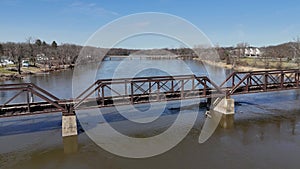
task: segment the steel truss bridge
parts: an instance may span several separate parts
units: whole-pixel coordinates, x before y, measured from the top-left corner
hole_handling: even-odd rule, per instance
[[[102,79],[98,80],[76,97],[72,99],[62,99],[57,97],[45,90],[32,83],[10,84],[0,85],[0,95],[2,96],[8,93],[13,93],[9,99],[5,100],[1,98],[0,107],[0,118],[14,116],[39,114],[46,113],[61,112],[65,115],[74,115],[75,110],[108,107],[121,105],[138,104],[153,102],[157,102],[177,100],[181,100],[201,98],[206,98],[229,97],[233,95],[238,95],[252,93],[269,92],[287,90],[299,89],[299,85],[300,69],[292,69],[290,70],[274,70],[264,71],[242,72],[234,72],[227,77],[221,85],[218,85],[206,76],[185,75],[177,76],[138,77],[138,78]]]

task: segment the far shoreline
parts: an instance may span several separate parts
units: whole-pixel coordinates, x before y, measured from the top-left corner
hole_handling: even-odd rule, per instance
[[[50,68],[40,67],[28,66],[30,67],[22,67],[21,69],[22,73],[20,75],[15,69],[17,68],[13,67],[8,67],[6,68],[4,73],[2,72],[0,72],[0,82],[12,80],[22,79],[27,76],[32,75],[44,74],[45,73],[57,72],[65,70],[71,69],[75,66],[73,65],[62,65],[58,66],[55,66]]]
[[[71,69],[75,66],[73,65],[59,65],[57,66],[53,66],[50,68],[42,66],[35,66],[23,67],[21,68],[22,74],[18,74],[15,67],[11,66],[11,67],[2,68],[2,73],[0,70],[0,82],[11,80],[23,79],[25,77],[29,75],[41,74],[55,72]],[[227,64],[221,61],[205,60],[204,60],[200,58],[193,58],[193,60],[205,63],[206,64],[226,69],[228,69],[239,72],[243,71],[245,72],[258,71],[277,70],[281,68],[274,68],[274,67],[266,69],[267,68],[263,68],[256,66],[246,66],[235,64]],[[293,67],[288,66],[280,69],[291,69],[295,67]]]
[[[195,58],[193,59],[206,64],[223,68],[232,70],[236,72],[244,72],[261,71],[280,70],[299,69],[300,71],[300,64],[294,61],[269,61],[267,62],[261,58],[257,58],[243,57],[245,58],[240,58],[239,61],[232,61],[228,64],[221,60],[216,60],[218,61],[212,60],[206,60],[199,58]]]
[[[227,64],[223,62],[219,61],[203,60],[198,58],[194,58],[194,60],[202,62],[209,65],[215,66],[226,69],[230,69],[234,71],[244,71],[248,72],[253,71],[264,71],[271,70],[273,69],[268,69],[256,67],[250,66],[241,66],[237,65],[235,66],[231,64]]]

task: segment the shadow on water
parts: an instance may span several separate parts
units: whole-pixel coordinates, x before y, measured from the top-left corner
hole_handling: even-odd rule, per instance
[[[40,115],[28,116],[12,117],[0,119],[0,137],[3,136],[22,134],[38,132],[56,130],[61,130],[62,123],[61,120],[61,113],[57,113],[50,115]],[[102,112],[106,122],[111,123],[115,122],[128,121],[128,119],[118,112],[118,111],[115,107],[109,108],[109,113],[106,113],[104,109]],[[175,105],[175,107],[173,102],[172,106],[166,106],[160,117],[172,115],[175,120],[180,110],[186,110],[193,109],[197,106],[197,104],[180,107],[180,105]],[[78,135],[84,131],[80,124],[81,123],[77,120]],[[141,107],[143,107],[143,105],[134,106],[141,111]],[[155,123],[160,123],[160,121],[156,121]],[[153,125],[152,123],[147,125]]]
[[[14,117],[4,118],[0,119],[0,136],[14,135],[19,134],[23,134],[36,132],[54,130],[61,129],[61,113],[48,116],[50,115],[43,115],[18,117]]]
[[[33,133],[37,132],[50,131],[57,130],[61,130],[62,125],[62,121],[61,120],[62,116],[61,113],[57,113],[59,114],[49,115],[40,115],[34,116],[12,117],[0,119],[0,139],[2,137],[1,136],[5,136],[23,134]],[[78,131],[79,134],[83,132],[83,130],[81,126],[80,125],[79,121],[77,121],[77,125]]]

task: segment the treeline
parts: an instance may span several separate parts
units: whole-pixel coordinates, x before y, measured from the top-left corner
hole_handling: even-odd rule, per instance
[[[105,55],[130,55],[142,50],[133,49],[114,48],[110,49],[93,47],[85,47],[73,44],[62,44],[58,45],[56,41],[48,43],[39,39],[34,39],[30,37],[25,42],[19,43],[10,42],[4,43],[0,43],[0,59],[8,59],[13,60],[19,73],[21,73],[22,60],[29,60],[33,66],[50,66],[58,67],[68,65],[73,65],[77,61],[84,63],[89,62],[101,61]],[[198,47],[193,49],[187,48],[179,48],[171,49],[165,48],[161,49],[143,50],[154,55],[159,54],[159,51],[166,51],[182,58],[191,58],[199,56],[204,59],[210,59],[206,57],[213,55],[218,54],[222,60],[229,64],[238,63],[246,48],[252,48],[248,43],[240,43],[233,47],[225,47],[205,48]],[[300,64],[300,39],[298,38],[292,42],[281,44],[282,45],[263,47],[259,48],[262,53],[260,57],[265,58],[285,58],[288,60],[292,60]],[[79,61],[77,59],[81,56]]]
[[[263,47],[262,49],[264,52],[263,56],[271,56],[277,58],[285,58],[289,60],[296,59],[296,60],[299,59],[300,55],[300,39],[299,42],[290,42],[274,46]]]
[[[9,42],[0,44],[0,53],[1,59],[9,59],[13,61],[16,65],[19,74],[21,74],[21,68],[23,59],[29,60],[35,67],[38,63],[42,62],[51,66],[57,66],[69,64],[70,65],[75,62],[82,47],[77,45],[71,44],[64,44],[58,45],[55,40],[50,44],[46,43],[46,42],[39,39],[34,40],[30,38],[25,42],[19,43]]]
[[[141,50],[133,49],[114,48],[110,49],[93,47],[85,46],[85,47],[73,44],[66,44],[68,43],[58,45],[56,41],[52,41],[50,44],[40,39],[34,39],[30,37],[24,42],[18,43],[12,42],[0,43],[0,60],[7,59],[11,60],[15,63],[18,73],[21,74],[22,60],[28,60],[32,66],[36,66],[40,67],[43,66],[54,67],[58,68],[62,66],[70,65],[74,65],[79,56],[82,56],[78,62],[84,63],[89,62],[93,62],[97,61],[102,60],[105,55],[124,55],[126,56]],[[166,49],[162,49],[177,55],[184,56],[196,56],[193,50],[188,48],[174,49],[168,49],[164,48]]]
[[[89,62],[93,62],[97,60],[102,60],[105,55],[128,55],[136,50],[131,50],[118,48],[110,49],[91,47],[87,46],[85,47],[73,44],[66,44],[68,43],[58,45],[56,41],[52,41],[51,43],[48,43],[39,39],[28,38],[25,42],[18,43],[12,42],[0,43],[0,60],[7,59],[11,60],[15,63],[18,73],[21,74],[22,61],[27,60],[34,66],[48,66],[49,68],[54,67],[56,68],[74,65],[78,57],[82,55],[80,58],[83,63]]]

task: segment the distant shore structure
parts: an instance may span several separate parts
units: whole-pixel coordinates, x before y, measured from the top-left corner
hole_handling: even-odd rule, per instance
[[[261,56],[261,51],[257,48],[245,48],[244,55],[244,56],[249,57],[257,57]]]

